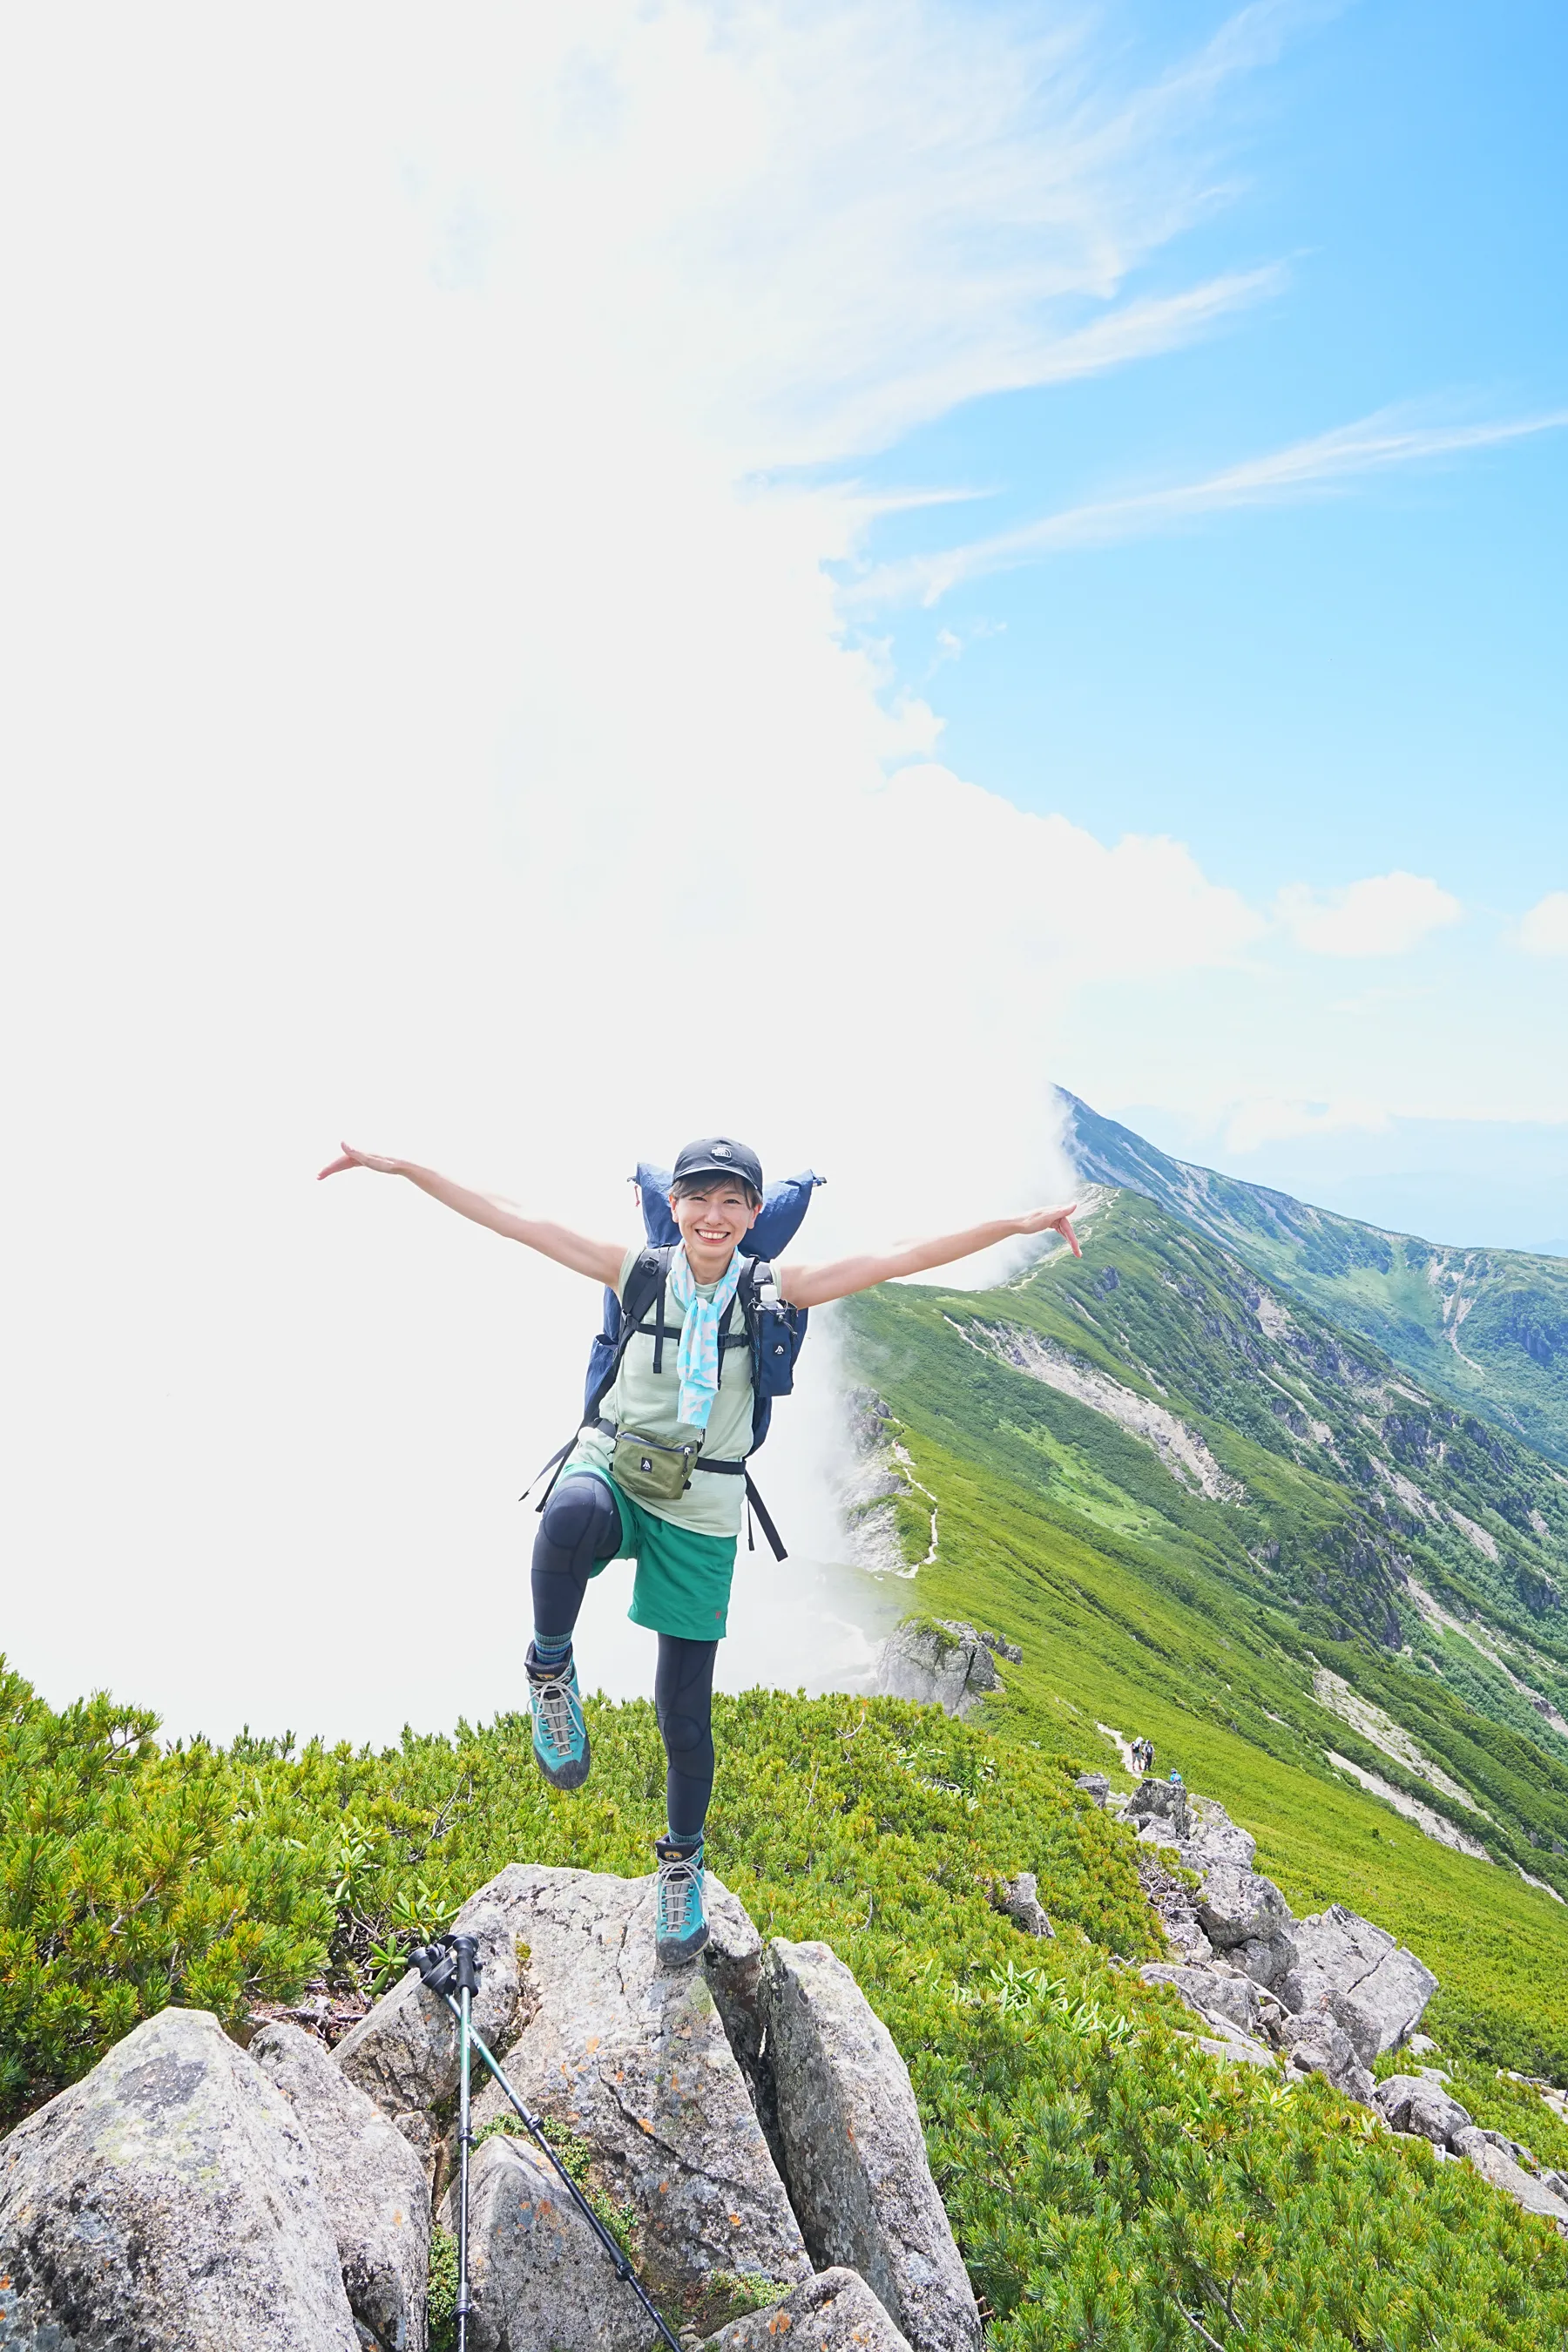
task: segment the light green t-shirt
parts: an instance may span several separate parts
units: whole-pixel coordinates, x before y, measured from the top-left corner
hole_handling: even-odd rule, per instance
[[[603,1419],[672,1444],[694,1433],[679,1421],[678,1338],[665,1339],[662,1371],[653,1372],[654,1339],[640,1333],[631,1340],[616,1381],[599,1408]],[[742,1346],[721,1349],[720,1383],[703,1440],[703,1454],[713,1459],[736,1460],[749,1452],[752,1427],[752,1386],[750,1350]],[[709,1474],[698,1469],[685,1495],[669,1503],[640,1502],[644,1512],[699,1533],[722,1537],[738,1536],[743,1517],[744,1482],[742,1476]],[[601,1432],[584,1431],[567,1465],[584,1464],[608,1473],[614,1442]],[[666,1288],[663,1319],[668,1329],[678,1333],[685,1315]],[[618,1297],[641,1251],[640,1244],[626,1252],[616,1286]],[[744,1330],[738,1304],[729,1328],[733,1334]],[[698,1297],[710,1300],[718,1285],[699,1286]]]

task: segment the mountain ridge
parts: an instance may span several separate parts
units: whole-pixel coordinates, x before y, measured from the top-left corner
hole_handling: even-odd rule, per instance
[[[1064,1143],[1074,1163],[1089,1181],[1141,1193],[1241,1257],[1271,1281],[1377,1345],[1423,1383],[1497,1421],[1556,1462],[1568,1463],[1568,1261],[1527,1252],[1435,1244],[1313,1206],[1290,1195],[1177,1159],[1058,1087],[1067,1116]]]

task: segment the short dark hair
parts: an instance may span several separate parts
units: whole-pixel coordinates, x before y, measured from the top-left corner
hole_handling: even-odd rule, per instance
[[[669,1189],[669,1197],[673,1200],[701,1197],[731,1184],[742,1190],[752,1206],[761,1206],[762,1195],[752,1184],[739,1175],[727,1175],[718,1171],[702,1171],[691,1175],[674,1178]]]

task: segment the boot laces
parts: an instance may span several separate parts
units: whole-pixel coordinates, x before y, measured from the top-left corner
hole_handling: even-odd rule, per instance
[[[679,1937],[700,1917],[703,1867],[700,1853],[661,1863],[658,1877],[658,1932]]]
[[[555,1676],[533,1685],[532,1696],[535,1710],[542,1719],[546,1738],[556,1749],[569,1751],[580,1728],[581,1719],[577,1702],[569,1679],[565,1676]]]

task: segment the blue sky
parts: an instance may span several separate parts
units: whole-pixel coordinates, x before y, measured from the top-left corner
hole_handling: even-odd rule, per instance
[[[1068,546],[956,583],[933,603],[876,597],[855,616],[886,645],[898,678],[942,714],[941,757],[1026,808],[1059,811],[1100,835],[1169,832],[1189,846],[1207,876],[1261,903],[1290,881],[1327,890],[1394,868],[1434,879],[1465,907],[1458,934],[1353,973],[1423,993],[1414,1019],[1427,1034],[1451,1025],[1457,1056],[1451,1107],[1426,1088],[1419,1129],[1401,1118],[1396,1083],[1362,1150],[1342,1132],[1332,1154],[1337,1205],[1452,1220],[1479,1170],[1505,1156],[1517,1198],[1478,1197],[1462,1238],[1544,1244],[1568,1232],[1562,1033],[1562,962],[1509,955],[1507,927],[1568,878],[1568,432],[1551,426],[1323,483],[1299,499],[1132,524],[1115,544]],[[1362,422],[1416,436],[1568,416],[1568,327],[1562,244],[1568,198],[1559,100],[1568,77],[1568,15],[1529,0],[1491,7],[1366,0],[1344,7],[1280,12],[1278,54],[1224,86],[1193,137],[1206,142],[1212,202],[1121,289],[1124,299],[1168,296],[1203,278],[1273,271],[1273,281],[1189,342],[1110,371],[970,401],[880,453],[863,476],[883,490],[971,492],[955,504],[904,507],[876,520],[847,578],[1012,532],[1047,517],[1192,483]],[[1227,19],[1212,6],[1123,8],[1100,20],[1105,50],[1135,76],[1201,45]],[[1203,1106],[1123,1099],[1168,1140],[1265,1172]],[[1473,1065],[1525,996],[1535,1013],[1512,1088],[1492,1099]],[[1269,1180],[1323,1188],[1327,1165],[1307,1139],[1272,1148]],[[1068,1040],[1074,1085],[1093,1093],[1099,1071]],[[1510,1144],[1510,1109],[1557,1128]],[[1406,1052],[1405,1023],[1390,1019],[1387,1056]],[[1410,1180],[1390,1184],[1391,1134]]]
[[[0,577],[10,659],[0,750],[10,792],[0,982],[13,1008],[0,1227],[8,1244],[0,1542],[31,1565],[7,1639],[54,1698],[108,1683],[214,1733],[251,1723],[378,1737],[514,1702],[516,1652],[404,1654],[434,1559],[465,1561],[479,1622],[513,1622],[521,1482],[563,1434],[595,1299],[399,1191],[311,1182],[340,1139],[451,1170],[590,1231],[630,1236],[626,1169],[723,1127],[749,1135],[770,1165],[824,1170],[812,1238],[827,1254],[1063,1197],[1052,1079],[1178,1150],[1441,1240],[1568,1246],[1568,899],[1562,624],[1567,396],[1558,107],[1568,20],[1548,6],[1125,0],[450,0],[278,1],[262,13],[156,0],[138,12],[16,12],[0,89],[0,261],[9,306]],[[831,1352],[768,1461],[803,1553],[834,1558]],[[282,1564],[300,1595],[373,1569],[386,1603],[361,1630],[356,1674],[247,1603]],[[732,1672],[780,1670],[765,1629]]]

